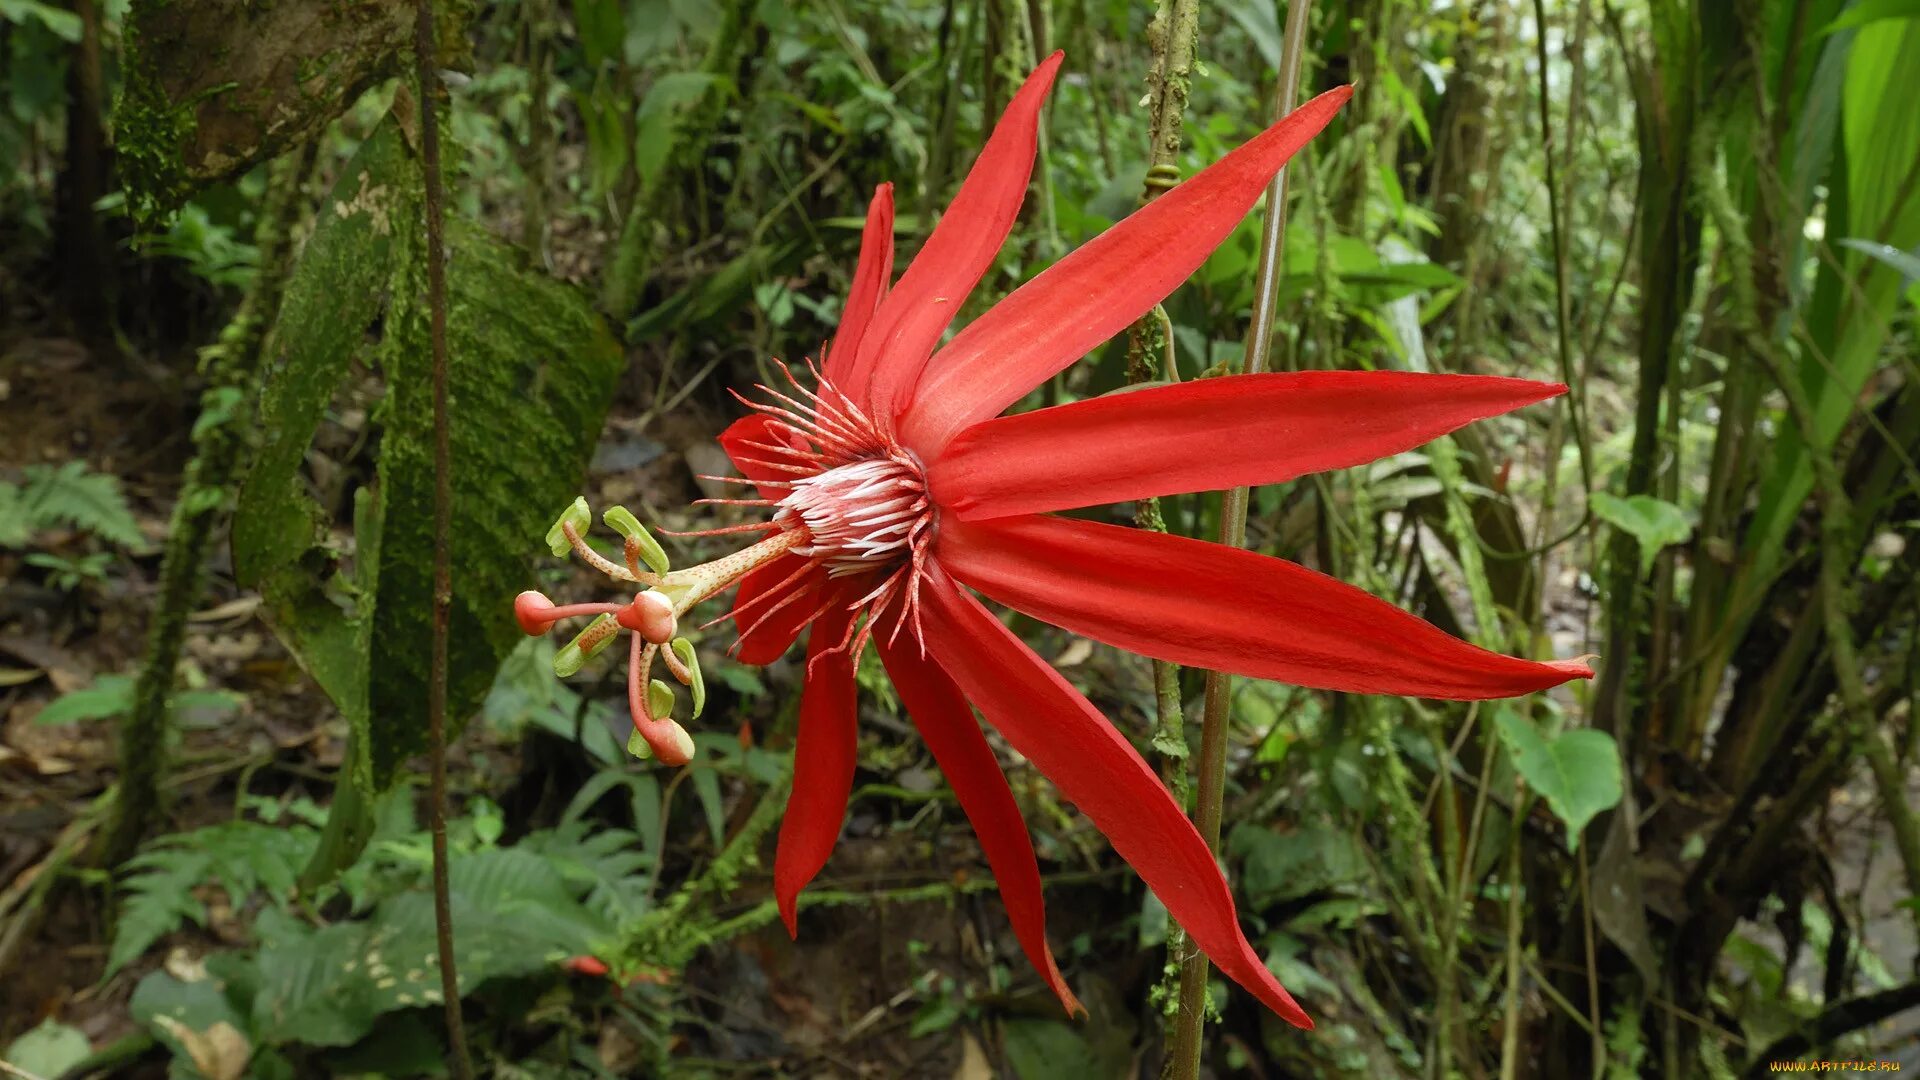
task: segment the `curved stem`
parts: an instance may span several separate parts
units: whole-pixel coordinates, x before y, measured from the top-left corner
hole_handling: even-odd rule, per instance
[[[443,225],[444,213],[434,71],[434,15],[431,0],[416,0],[415,53],[423,167],[430,329],[434,475],[433,518],[434,551],[430,665],[427,702],[430,773],[430,826],[436,939],[452,1071],[457,1080],[471,1080],[473,1070],[464,1034],[461,999],[455,962],[448,868],[446,813],[446,726],[450,588],[451,482],[446,288]]]

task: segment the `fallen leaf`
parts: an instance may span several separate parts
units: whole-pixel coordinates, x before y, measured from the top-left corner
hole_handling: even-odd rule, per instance
[[[261,606],[261,598],[256,594],[248,594],[206,610],[192,613],[187,617],[190,622],[218,622],[249,617]]]
[[[962,1056],[961,1061],[953,1076],[953,1080],[994,1080],[994,1074],[990,1063],[981,1045],[970,1033],[963,1033],[962,1038]]]
[[[154,1022],[165,1029],[186,1051],[196,1067],[209,1080],[239,1080],[251,1058],[252,1048],[246,1037],[227,1021],[219,1021],[204,1031],[197,1031],[170,1016],[161,1014],[154,1017]]]

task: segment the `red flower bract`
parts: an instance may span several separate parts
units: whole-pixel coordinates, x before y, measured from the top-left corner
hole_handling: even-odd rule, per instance
[[[708,532],[766,531],[754,547],[690,571],[641,570],[631,532],[626,571],[599,559],[613,576],[655,587],[630,604],[553,607],[536,594],[516,606],[530,633],[567,614],[619,613],[618,626],[641,627],[645,599],[664,630],[633,642],[632,698],[638,731],[669,764],[683,760],[691,741],[640,688],[654,654],[676,664],[663,645],[679,614],[736,581],[740,658],[760,664],[781,656],[811,624],[790,800],[780,833],[773,883],[782,918],[795,930],[798,895],[829,858],[843,820],[856,758],[855,659],[870,639],[980,839],[1023,951],[1070,1012],[1079,1009],[1046,944],[1040,878],[1025,825],[973,708],[1101,830],[1220,970],[1292,1024],[1312,1024],[1243,937],[1230,891],[1212,854],[1146,762],[1094,707],[982,606],[970,589],[1037,618],[1149,657],[1324,689],[1470,700],[1525,694],[1593,673],[1580,662],[1538,663],[1483,651],[1359,590],[1284,560],[1178,537],[1053,516],[1051,512],[1152,496],[1275,482],[1396,454],[1474,421],[1557,395],[1564,386],[1507,378],[1355,371],[1248,375],[1152,388],[999,418],[998,413],[1137,319],[1189,277],[1253,206],[1276,171],[1338,112],[1351,90],[1330,90],[1071,254],[939,344],[1011,229],[1029,182],[1040,108],[1062,58],[1044,61],[1011,102],[954,200],[904,274],[891,285],[893,195],[885,184],[874,193],[844,318],[809,386],[791,375],[720,438],[756,497],[725,501],[766,508],[770,521]],[[618,630],[588,630],[588,652]],[[583,553],[575,523],[555,527]]]

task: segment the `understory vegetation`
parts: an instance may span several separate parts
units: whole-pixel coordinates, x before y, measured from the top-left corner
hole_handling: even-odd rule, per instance
[[[768,1076],[1111,1077],[1159,1075],[1178,1032],[1180,930],[1094,827],[1021,757],[995,739],[1046,882],[1049,943],[1087,1018],[1069,1019],[1020,951],[976,836],[871,649],[859,658],[859,757],[844,830],[789,939],[770,887],[806,658],[742,664],[727,623],[687,633],[701,674],[692,763],[676,769],[631,754],[623,648],[558,681],[565,641],[523,635],[512,606],[521,590],[629,601],[542,540],[577,495],[681,533],[741,524],[715,437],[743,412],[728,389],[775,382],[834,337],[875,185],[893,184],[898,268],[919,248],[1026,74],[1063,49],[1021,218],[961,323],[1276,120],[1276,105],[1352,83],[1353,100],[1289,165],[1281,246],[1263,251],[1264,201],[1162,308],[1031,394],[1022,409],[1243,372],[1270,288],[1270,368],[1502,374],[1566,383],[1569,393],[1371,464],[1252,490],[1244,546],[1331,574],[1486,649],[1539,660],[1592,656],[1596,677],[1523,698],[1462,704],[1231,681],[1219,852],[1249,940],[1318,1025],[1297,1031],[1215,974],[1197,1075],[1274,1077],[1761,1077],[1782,1061],[1920,1067],[1920,118],[1920,4],[1898,0],[448,0],[422,26],[399,0],[0,0],[0,938],[0,1074],[28,1076]],[[1102,711],[1191,807],[1207,679],[1010,613],[1006,623]],[[1237,517],[1219,492],[1074,513],[1214,541]],[[432,781],[436,563],[449,561],[443,794]],[[452,518],[436,528],[434,340],[446,343]],[[437,933],[449,928],[470,1063],[449,1046]],[[739,536],[662,536],[676,566],[721,556]],[[445,917],[436,917],[435,795],[445,799]],[[424,223],[445,217],[444,289]]]

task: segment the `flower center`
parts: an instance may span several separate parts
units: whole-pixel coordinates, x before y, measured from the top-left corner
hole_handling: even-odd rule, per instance
[[[925,482],[918,465],[904,450],[892,450],[886,454],[839,465],[792,482],[789,492],[779,500],[774,522],[787,528],[805,527],[809,539],[793,553],[822,561],[830,576],[838,577],[889,567],[909,558],[925,542],[932,518]]]

